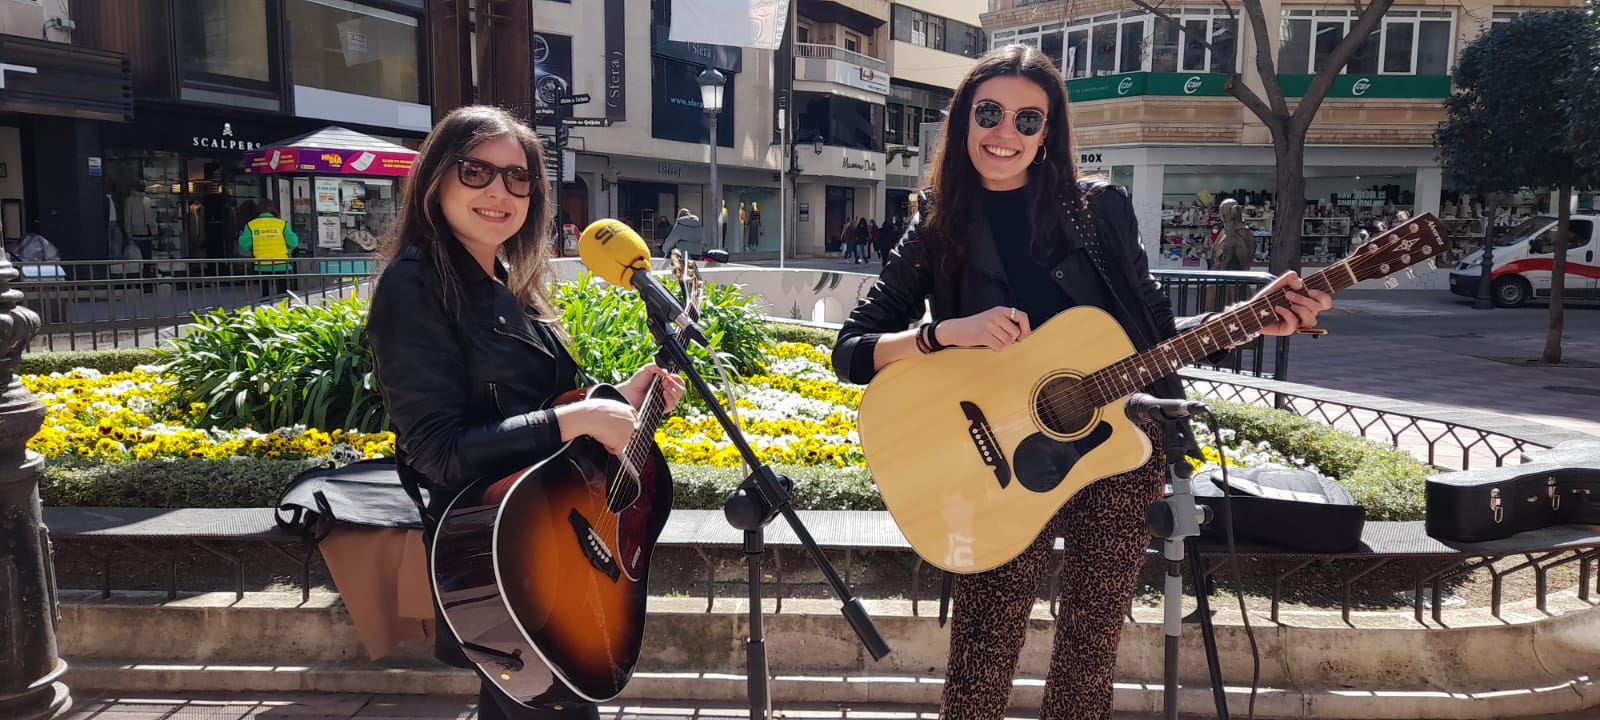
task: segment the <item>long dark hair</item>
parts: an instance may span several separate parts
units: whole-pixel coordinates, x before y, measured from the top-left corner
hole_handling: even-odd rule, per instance
[[[506,136],[516,138],[526,156],[526,166],[533,175],[528,214],[522,226],[502,245],[499,253],[508,266],[507,286],[525,307],[534,307],[546,320],[555,316],[548,289],[553,276],[549,262],[552,252],[543,148],[535,132],[501,108],[480,105],[456,108],[437,124],[425,142],[411,174],[401,185],[399,214],[386,235],[379,256],[391,261],[408,247],[418,247],[433,255],[448,305],[459,301],[461,282],[449,258],[448,242],[458,242],[449,228],[440,202],[441,190],[449,173],[455,172],[457,159],[484,142]]]
[[[920,235],[937,269],[953,280],[964,264],[971,227],[981,219],[983,185],[966,148],[976,88],[994,77],[1020,76],[1041,87],[1048,99],[1046,130],[1040,151],[1046,157],[1027,169],[1033,256],[1043,259],[1051,256],[1061,240],[1070,213],[1084,212],[1071,137],[1064,81],[1054,63],[1038,49],[1024,45],[1007,45],[984,54],[962,80],[948,106],[942,139],[933,152],[927,177],[928,201],[923,204]]]

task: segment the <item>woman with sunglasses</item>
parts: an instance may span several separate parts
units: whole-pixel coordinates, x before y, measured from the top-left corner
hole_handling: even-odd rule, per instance
[[[387,263],[372,296],[367,328],[373,349],[378,383],[396,432],[397,458],[402,482],[430,490],[423,535],[429,543],[443,511],[461,488],[482,477],[506,475],[543,459],[577,436],[588,435],[615,453],[625,446],[635,429],[635,413],[653,376],[662,377],[669,411],[683,393],[683,381],[650,363],[618,387],[632,404],[594,399],[549,408],[551,398],[588,383],[568,350],[549,294],[551,242],[542,146],[534,133],[498,107],[475,106],[455,109],[433,128],[402,191],[401,209],[382,250]],[[520,705],[485,680],[479,698],[479,718],[592,718],[598,716],[592,704],[536,710]],[[447,624],[439,618],[435,653],[443,662],[472,668]]]
[[[1080,179],[1076,171],[1063,81],[1051,60],[1035,48],[1013,44],[980,57],[953,94],[941,143],[934,151],[918,214],[885,265],[880,278],[842,328],[831,360],[841,380],[864,385],[891,362],[951,347],[985,347],[997,351],[1029,337],[1031,330],[1070,306],[1091,305],[1109,311],[1141,351],[1203,318],[1175,319],[1165,293],[1150,276],[1128,191],[1102,181]],[[1194,448],[1181,422],[1145,426],[1156,452],[1143,467],[1093,483],[1071,498],[1026,552],[991,571],[956,577],[949,657],[941,717],[947,720],[999,720],[1007,709],[1018,657],[1055,536],[1064,536],[1068,553],[1054,644],[1040,716],[1043,720],[1089,720],[1111,717],[1113,672],[1120,629],[1150,540],[1145,509],[1160,498],[1167,460]],[[1315,324],[1317,312],[1330,306],[1326,293],[1289,293],[1294,310],[1279,310],[1280,321],[1263,332],[1279,336]],[[1180,381],[1169,377],[1147,389],[1163,397],[1183,397]],[[1295,273],[1288,273],[1272,287],[1304,288]],[[931,323],[907,329],[923,315],[926,300],[931,300]]]

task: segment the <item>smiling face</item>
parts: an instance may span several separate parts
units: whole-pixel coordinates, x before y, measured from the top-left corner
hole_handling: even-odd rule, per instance
[[[496,174],[486,187],[472,188],[461,182],[458,170],[453,169],[446,173],[440,193],[440,203],[445,218],[454,236],[488,272],[493,268],[493,260],[501,245],[522,227],[527,217],[530,201],[528,197],[518,197],[509,192],[503,174]],[[513,135],[501,135],[478,144],[465,156],[499,168],[528,166],[530,160],[520,144]]]
[[[999,191],[1019,189],[1026,184],[1028,168],[1037,155],[1046,135],[1049,120],[1047,110],[1050,101],[1044,89],[1029,79],[1019,76],[993,77],[979,85],[973,96],[973,107],[987,100],[996,103],[1004,110],[999,124],[992,128],[982,128],[974,118],[969,118],[966,147],[974,168],[981,177],[983,186],[989,190]],[[1031,108],[1046,114],[1044,127],[1030,137],[1017,132],[1016,112]]]

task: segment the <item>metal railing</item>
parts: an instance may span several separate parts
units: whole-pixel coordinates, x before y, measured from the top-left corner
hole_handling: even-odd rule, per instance
[[[38,313],[42,324],[29,351],[93,350],[158,346],[164,340],[175,336],[198,315],[217,309],[233,309],[286,298],[290,293],[314,303],[351,294],[372,274],[376,262],[368,255],[335,258],[295,258],[284,261],[290,270],[280,273],[257,272],[252,260],[211,260],[81,261],[54,263],[16,263],[21,277],[10,285],[23,293],[22,304]]]
[[[888,66],[886,61],[843,48],[831,45],[808,43],[794,43],[796,57],[812,59],[833,60],[854,64],[874,71],[887,72]]]
[[[1152,274],[1166,290],[1171,301],[1174,315],[1182,317],[1221,311],[1229,305],[1249,298],[1276,278],[1271,273],[1239,271],[1152,270]],[[1204,367],[1236,373],[1287,380],[1289,337],[1258,337],[1246,344],[1235,349],[1221,365],[1199,364]]]

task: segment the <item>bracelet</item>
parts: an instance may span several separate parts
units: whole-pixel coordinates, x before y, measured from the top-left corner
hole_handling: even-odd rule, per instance
[[[932,322],[928,327],[928,337],[929,345],[935,352],[946,348],[950,346],[941,343],[937,338],[937,327],[942,321],[942,320]]]
[[[934,351],[927,338],[929,327],[928,323],[919,327],[915,335],[916,346],[921,354],[929,354]]]

